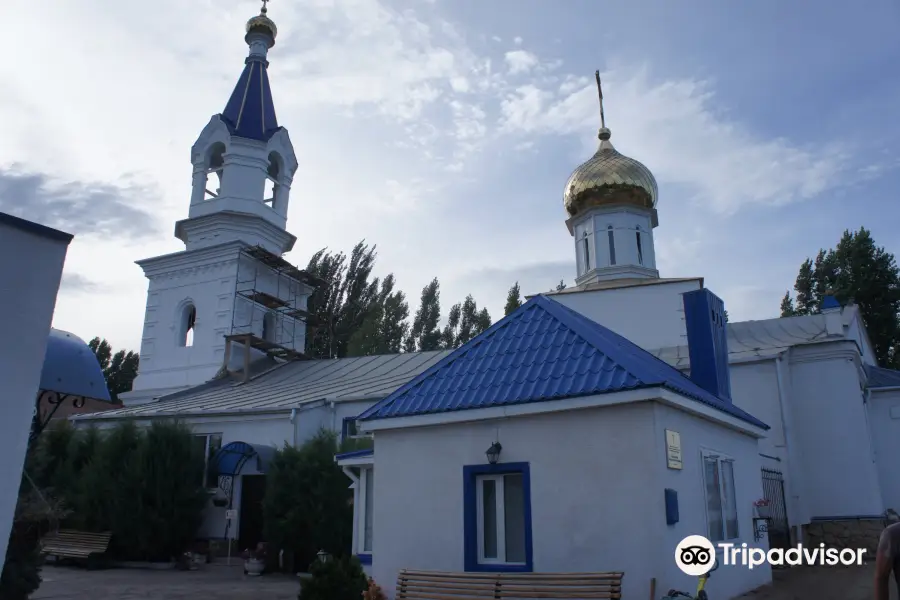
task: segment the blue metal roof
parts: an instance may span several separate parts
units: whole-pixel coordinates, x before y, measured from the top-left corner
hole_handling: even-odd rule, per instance
[[[360,415],[359,420],[369,420],[440,413],[471,409],[513,405],[655,387],[665,388],[767,430],[767,425],[730,403],[704,390],[679,371],[617,334],[576,312],[546,297],[535,296],[511,314]]]
[[[249,56],[245,62],[245,67],[224,110],[220,115],[232,134],[239,137],[263,141],[268,141],[280,128],[277,122],[271,90],[267,72],[268,62],[262,56]]]
[[[888,387],[900,387],[900,371],[869,365],[863,365],[867,376],[867,388],[874,389]]]
[[[102,369],[95,354],[83,340],[71,333],[51,328],[46,348],[40,383],[41,390],[105,401],[111,400]]]

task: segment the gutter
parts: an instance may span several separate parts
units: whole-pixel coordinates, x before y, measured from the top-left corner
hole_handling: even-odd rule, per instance
[[[870,387],[867,387],[866,390],[867,394],[871,394],[871,392],[879,392],[896,391],[900,390],[900,384],[895,386]]]
[[[172,418],[199,417],[237,416],[254,415],[281,415],[295,410],[300,411],[307,410],[331,404],[365,401],[376,401],[386,398],[385,394],[380,393],[376,395],[362,395],[330,400],[326,398],[311,400],[298,404],[279,407],[273,407],[206,411],[199,409],[186,412],[150,412],[125,415],[112,415],[106,416],[102,413],[92,413],[88,415],[75,415],[69,419],[80,422],[89,422],[115,420]]]

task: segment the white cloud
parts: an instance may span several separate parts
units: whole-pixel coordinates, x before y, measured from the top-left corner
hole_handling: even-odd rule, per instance
[[[508,66],[510,74],[515,74],[526,73],[538,65],[538,59],[536,55],[524,50],[507,51],[505,55],[505,60]]]
[[[411,299],[434,275],[448,279],[448,302],[473,291],[480,303],[501,307],[507,281],[497,298],[483,298],[464,275],[490,259],[512,269],[545,261],[568,262],[570,250],[557,195],[523,199],[487,191],[504,185],[498,178],[554,180],[554,173],[521,170],[519,163],[548,145],[583,138],[585,159],[593,149],[598,110],[591,78],[560,71],[561,62],[537,56],[516,36],[513,50],[501,56],[487,39],[481,48],[423,2],[408,10],[396,10],[385,0],[312,0],[271,6],[269,15],[279,24],[279,38],[270,55],[270,73],[280,123],[290,130],[300,166],[292,188],[288,225],[299,241],[289,260],[302,264],[318,248],[348,249],[362,237],[378,244],[380,269],[392,270]],[[253,10],[240,0],[222,0],[215,11],[185,11],[182,0],[158,0],[154,3],[45,0],[39,30],[21,28],[20,9],[12,3],[0,3],[0,34],[9,48],[27,48],[29,67],[11,60],[0,64],[0,170],[16,169],[54,182],[48,189],[103,193],[103,227],[112,223],[110,190],[118,190],[126,207],[154,216],[163,232],[150,237],[132,228],[125,240],[78,234],[70,249],[55,323],[84,337],[105,336],[116,346],[138,346],[147,284],[134,260],[183,249],[171,235],[173,222],[186,216],[190,191],[189,148],[211,115],[222,109],[244,63],[243,23]],[[697,200],[726,212],[748,203],[780,203],[811,196],[838,183],[840,152],[829,147],[809,148],[788,140],[766,139],[718,113],[710,83],[651,79],[646,71],[621,71],[605,75],[606,112],[618,148],[650,165],[664,186],[673,182],[693,190]],[[461,199],[447,190],[464,180],[495,207],[509,202],[510,222],[540,213],[539,228],[501,227],[475,213],[456,232],[444,224]],[[660,242],[672,256],[691,256],[690,241]],[[21,213],[35,215],[35,207],[22,204]],[[85,211],[99,211],[101,204],[87,203]],[[569,171],[556,174],[560,187]]]
[[[712,86],[708,82],[689,80],[653,81],[646,69],[603,74],[605,113],[617,149],[644,162],[661,182],[686,185],[696,193],[696,200],[726,215],[748,204],[784,204],[812,197],[836,185],[845,183],[853,163],[846,161],[847,147],[825,145],[816,147],[797,145],[785,139],[761,138],[740,123],[721,116],[716,111]],[[528,135],[554,134],[584,136],[599,126],[599,109],[594,83],[583,78],[566,80],[556,89],[525,85],[508,92],[501,104],[503,130]],[[585,151],[593,151],[597,144],[594,139]]]

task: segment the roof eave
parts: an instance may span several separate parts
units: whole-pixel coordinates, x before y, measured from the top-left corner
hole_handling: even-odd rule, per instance
[[[402,429],[427,426],[455,424],[521,416],[543,414],[593,408],[599,408],[650,401],[660,402],[757,438],[764,437],[766,429],[690,398],[659,386],[608,393],[523,403],[514,405],[472,409],[408,416],[373,418],[358,423],[363,432],[376,432],[380,430]]]

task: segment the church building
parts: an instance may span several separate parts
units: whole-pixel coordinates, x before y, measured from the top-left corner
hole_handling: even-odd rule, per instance
[[[209,455],[210,501],[200,536],[236,538],[244,548],[263,540],[256,511],[269,458],[278,446],[302,444],[324,426],[346,437],[374,435],[374,449],[336,456],[355,495],[353,550],[389,594],[400,568],[458,571],[624,571],[625,596],[648,595],[650,577],[664,589],[691,585],[672,560],[676,543],[691,533],[739,545],[782,547],[798,543],[872,548],[886,509],[900,507],[900,481],[890,461],[900,450],[900,373],[878,367],[858,307],[827,298],[820,314],[727,324],[723,304],[698,277],[665,278],[657,271],[654,241],[660,192],[649,168],[615,150],[602,110],[598,152],[574,171],[563,189],[565,224],[573,243],[576,286],[531,297],[524,305],[457,350],[309,361],[304,355],[308,299],[318,282],[281,258],[296,241],[286,228],[290,187],[297,165],[287,130],[278,124],[266,66],[278,30],[264,10],[247,22],[248,59],[225,109],[211,118],[192,149],[193,184],[187,218],[174,225],[184,251],[138,261],[149,281],[139,374],[123,408],[71,419],[81,426],[177,419],[190,424]],[[770,581],[769,569],[732,569],[710,580],[711,595],[729,598]],[[753,506],[759,499],[768,500],[768,516]]]

